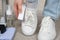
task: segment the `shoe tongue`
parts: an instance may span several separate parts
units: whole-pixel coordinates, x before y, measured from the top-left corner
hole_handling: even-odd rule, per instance
[[[51,17],[49,16],[47,16],[46,19],[51,19]]]
[[[50,21],[51,18],[49,17],[44,17],[41,24],[43,25],[43,22],[45,24]]]

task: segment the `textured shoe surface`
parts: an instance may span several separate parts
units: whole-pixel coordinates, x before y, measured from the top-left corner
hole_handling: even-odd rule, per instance
[[[26,11],[25,16],[25,20],[22,24],[22,32],[26,35],[30,35],[34,34],[35,30],[36,32],[37,22],[37,17],[36,13],[33,9],[27,8]]]
[[[38,39],[39,40],[54,40],[54,39],[56,36],[55,24],[53,20],[52,21],[51,17],[47,16],[49,17],[44,17],[41,24],[41,29],[39,30]]]

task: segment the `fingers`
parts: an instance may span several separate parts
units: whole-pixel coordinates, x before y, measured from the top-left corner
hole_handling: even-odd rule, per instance
[[[22,12],[22,0],[15,0],[14,3],[14,11],[17,18],[18,16],[18,14]]]
[[[17,18],[18,16],[18,12],[17,1],[14,1],[14,12],[16,16]]]
[[[21,13],[22,11],[22,0],[19,0],[18,3],[18,12]]]
[[[19,5],[18,3],[18,12],[21,13],[22,11],[22,5]]]

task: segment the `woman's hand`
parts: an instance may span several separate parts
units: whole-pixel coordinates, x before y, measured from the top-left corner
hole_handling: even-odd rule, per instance
[[[22,1],[24,0],[14,0],[14,12],[16,16],[17,19],[19,13],[22,12]]]

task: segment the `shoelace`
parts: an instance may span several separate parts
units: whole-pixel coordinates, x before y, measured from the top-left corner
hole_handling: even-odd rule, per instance
[[[25,21],[25,26],[27,26],[32,27],[34,23],[33,24],[34,18],[34,14],[32,10],[34,9],[28,9],[26,10]],[[28,10],[28,11],[27,12],[27,10]]]

